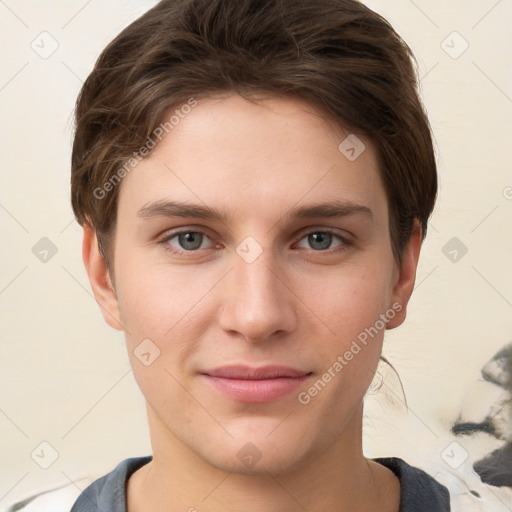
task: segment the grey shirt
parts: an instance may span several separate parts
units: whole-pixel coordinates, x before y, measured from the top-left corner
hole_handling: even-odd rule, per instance
[[[394,472],[400,481],[401,487],[401,496],[399,512],[450,512],[450,499],[448,490],[425,472],[409,465],[400,458],[391,457],[373,459]],[[152,460],[152,456],[125,459],[111,472],[95,481],[83,491],[74,504],[70,512],[127,512],[126,503],[126,485],[129,477],[138,469]]]

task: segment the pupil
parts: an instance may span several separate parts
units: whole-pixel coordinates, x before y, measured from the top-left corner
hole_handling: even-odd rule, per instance
[[[190,233],[179,234],[179,242],[182,247],[187,250],[192,250],[197,249],[201,246],[202,238],[202,234],[200,233],[188,232]]]
[[[310,245],[315,249],[327,249],[331,245],[332,239],[332,235],[329,233],[313,233],[308,236]]]

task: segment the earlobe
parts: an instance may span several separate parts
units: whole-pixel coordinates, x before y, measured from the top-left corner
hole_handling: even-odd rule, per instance
[[[119,307],[115,289],[111,280],[108,267],[99,249],[97,237],[93,228],[88,225],[83,225],[83,235],[82,254],[83,260],[95,298],[99,306],[105,320],[110,326],[117,330],[124,330],[120,316]]]
[[[397,268],[397,272],[391,298],[390,308],[394,309],[396,313],[394,317],[388,320],[386,328],[391,329],[397,327],[403,323],[406,317],[406,309],[414,287],[416,276],[416,271],[418,263],[422,240],[421,234],[422,232],[419,222],[415,221],[414,229],[408,242],[403,251],[401,267]]]

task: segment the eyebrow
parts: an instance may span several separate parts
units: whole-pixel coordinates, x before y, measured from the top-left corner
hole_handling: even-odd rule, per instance
[[[137,216],[142,218],[163,217],[189,217],[194,218],[216,220],[225,224],[232,216],[217,209],[203,204],[198,204],[164,200],[159,200],[147,204],[138,211]],[[290,209],[281,219],[285,218],[289,219],[298,218],[302,219],[307,218],[323,218],[344,217],[356,215],[362,215],[371,219],[373,218],[373,211],[368,207],[352,201],[339,200],[332,202],[307,205]]]

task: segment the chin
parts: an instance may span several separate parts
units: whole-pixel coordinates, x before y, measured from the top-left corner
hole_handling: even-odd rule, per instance
[[[230,457],[226,457],[226,453],[210,456],[206,460],[210,465],[225,472],[242,475],[251,476],[269,476],[269,474],[275,476],[289,474],[297,469],[301,464],[302,456],[296,452],[292,454],[283,452],[277,453],[273,451],[271,455],[268,450],[264,449],[259,452],[252,461],[246,456],[239,458],[238,454]],[[248,442],[242,449],[249,445]]]
[[[258,433],[250,435],[240,433],[226,443],[226,439],[216,441],[212,440],[207,444],[195,450],[197,455],[212,466],[223,471],[236,474],[258,476],[272,474],[272,475],[289,474],[306,462],[309,454],[314,448],[309,441],[299,439],[296,432],[280,432],[280,436],[273,432],[268,438],[268,429],[262,430]]]

